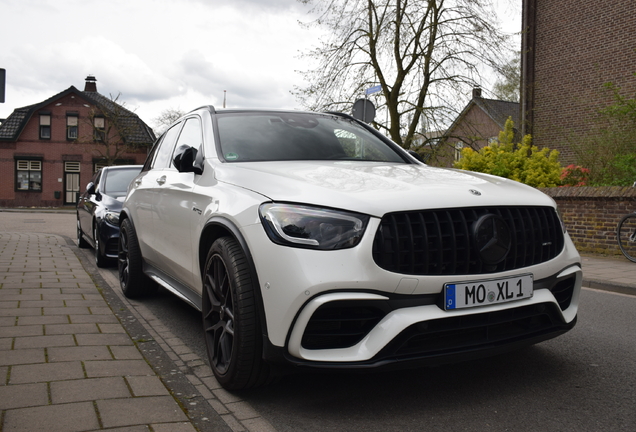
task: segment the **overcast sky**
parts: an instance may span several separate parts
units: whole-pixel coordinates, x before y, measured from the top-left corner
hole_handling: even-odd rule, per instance
[[[167,108],[188,111],[202,105],[222,106],[225,89],[228,107],[301,108],[290,92],[294,85],[304,85],[298,70],[308,70],[309,64],[298,55],[318,45],[319,30],[301,27],[298,22],[310,22],[309,8],[294,0],[0,0],[0,68],[6,69],[7,83],[5,103],[0,103],[0,118],[7,118],[14,109],[43,101],[71,86],[83,91],[86,75],[94,75],[97,79],[97,90],[105,96],[121,94],[120,100],[152,127],[157,116]],[[516,20],[519,13],[508,6],[501,9],[508,16],[507,21]]]

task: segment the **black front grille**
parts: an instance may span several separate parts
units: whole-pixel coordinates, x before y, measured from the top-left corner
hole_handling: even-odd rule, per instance
[[[554,209],[550,207],[540,207],[522,206],[520,207],[484,207],[432,210],[392,213],[384,216],[374,239],[373,256],[377,265],[388,271],[405,274],[418,275],[457,275],[493,273],[521,268],[547,261],[555,257],[562,251],[564,244],[564,237],[560,222]],[[511,250],[503,261],[496,264],[487,264],[482,261],[475,247],[472,232],[473,226],[480,217],[487,214],[493,214],[503,218],[511,233]]]

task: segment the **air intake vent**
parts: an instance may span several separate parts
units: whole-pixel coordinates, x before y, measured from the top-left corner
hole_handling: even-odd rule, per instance
[[[373,256],[377,265],[388,271],[404,274],[417,275],[451,275],[484,274],[517,269],[541,263],[554,258],[562,251],[564,244],[564,237],[560,222],[554,209],[550,207],[528,207],[480,207],[391,213],[384,216],[375,237],[373,249]],[[509,232],[510,250],[502,261],[493,264],[484,262],[476,246],[473,232],[476,222],[485,215],[490,215],[503,219]]]

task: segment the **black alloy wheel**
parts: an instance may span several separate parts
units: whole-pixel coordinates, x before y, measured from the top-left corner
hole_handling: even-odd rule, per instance
[[[120,230],[118,253],[118,267],[120,286],[125,296],[129,298],[140,298],[151,294],[156,291],[157,287],[155,283],[148,278],[143,272],[142,267],[143,262],[141,253],[135,231],[129,219],[124,219],[121,225]]]
[[[81,225],[78,216],[77,223],[77,243],[79,248],[87,248],[90,246],[88,242],[83,238],[82,230],[81,229]]]
[[[101,246],[99,240],[99,234],[96,223],[93,230],[94,241],[95,259],[96,265],[101,268],[108,266],[108,258],[103,254],[101,250]]]
[[[234,239],[226,237],[216,240],[209,251],[203,276],[203,291],[202,312],[206,344],[210,365],[219,383],[227,389],[236,390],[259,386],[269,381],[272,375],[268,366],[262,359],[262,337],[253,283],[245,254],[238,243]]]

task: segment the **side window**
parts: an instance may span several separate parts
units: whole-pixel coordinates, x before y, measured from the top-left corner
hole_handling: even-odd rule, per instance
[[[195,148],[198,152],[201,148],[202,142],[202,136],[201,123],[199,117],[194,117],[186,120],[186,122],[182,130],[176,145],[175,150],[184,145]]]
[[[163,140],[159,143],[152,165],[152,169],[160,169],[168,167],[170,164],[170,158],[172,154],[178,133],[181,127],[181,122],[168,130],[164,135]]]

